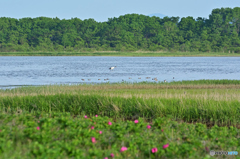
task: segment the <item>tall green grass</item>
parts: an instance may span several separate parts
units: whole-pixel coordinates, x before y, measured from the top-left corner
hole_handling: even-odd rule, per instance
[[[132,119],[140,117],[143,117],[149,120],[170,115],[177,120],[181,120],[189,122],[200,122],[209,124],[228,125],[235,125],[240,122],[240,101],[235,100],[229,101],[220,101],[197,99],[180,99],[174,98],[170,99],[158,98],[143,99],[134,97],[130,98],[114,97],[104,97],[100,95],[84,95],[76,94],[78,95],[66,94],[60,94],[56,95],[38,95],[40,96],[4,97],[0,98],[0,111],[3,113],[18,113],[27,112],[36,114],[58,112],[69,112],[74,115],[83,114],[83,113],[92,115],[97,114],[112,117],[119,117],[127,119]]]
[[[215,124],[222,125],[237,125],[240,120],[240,80],[198,80],[196,81],[180,81],[161,83],[151,82],[129,83],[116,83],[112,84],[108,83],[86,85],[88,84],[72,85],[59,85],[32,87],[24,87],[7,90],[0,90],[0,111],[3,113],[19,113],[23,112],[36,114],[56,112],[69,112],[75,115],[84,113],[87,114],[100,114],[112,117],[119,117],[129,119],[141,117],[151,120],[160,117],[171,115],[175,119],[190,122],[201,122],[211,125]]]

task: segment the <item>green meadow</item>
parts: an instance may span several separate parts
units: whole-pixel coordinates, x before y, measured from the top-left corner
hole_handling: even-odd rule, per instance
[[[199,80],[197,81],[161,82],[121,83],[117,83],[66,85],[56,85],[33,87],[23,87],[6,90],[0,90],[0,136],[1,141],[0,148],[0,158],[102,158],[139,158],[143,159],[148,158],[214,158],[218,157],[225,158],[240,158],[239,155],[231,156],[224,155],[220,156],[210,156],[210,150],[221,151],[237,151],[240,153],[240,80]]]

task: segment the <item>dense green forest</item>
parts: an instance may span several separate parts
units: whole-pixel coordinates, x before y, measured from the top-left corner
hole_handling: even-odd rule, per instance
[[[115,18],[109,18],[107,22],[97,22],[93,19],[81,20],[77,18],[73,18],[68,20],[64,19],[43,17],[33,18],[26,18],[18,19],[3,17],[0,18],[0,52],[7,52],[52,51],[67,51],[71,52],[90,51],[135,51],[139,50],[146,51],[155,51],[208,52],[231,52],[240,53],[240,7],[230,8],[213,9],[208,19],[200,17],[196,19],[190,16],[182,18],[176,17],[165,17],[162,19],[158,17],[151,17],[143,15],[133,14],[129,14]]]

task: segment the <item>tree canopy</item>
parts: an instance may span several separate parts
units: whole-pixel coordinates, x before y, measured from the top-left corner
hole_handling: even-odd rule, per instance
[[[151,17],[137,14],[128,14],[115,18],[109,18],[107,22],[97,22],[93,19],[82,20],[77,18],[73,18],[68,20],[64,19],[43,17],[18,19],[3,17],[0,18],[0,52],[12,52],[17,51],[21,52],[32,51],[87,51],[91,50],[102,51],[133,51],[142,50],[155,51],[159,50],[168,51],[173,51],[228,52],[240,52],[240,7],[230,8],[213,9],[208,19],[199,17],[195,19],[192,17],[184,17],[180,19],[179,17],[168,17],[160,18],[155,16]]]

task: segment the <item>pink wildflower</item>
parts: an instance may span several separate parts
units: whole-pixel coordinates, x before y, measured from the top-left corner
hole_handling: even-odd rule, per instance
[[[161,131],[163,132],[165,130],[162,129]]]
[[[163,149],[167,149],[165,148],[169,147],[169,144],[165,144],[167,145],[163,145]]]
[[[133,122],[137,124],[138,122],[138,120],[136,120]]]
[[[92,126],[91,129],[94,129],[94,126]]]
[[[152,127],[149,125],[147,125],[147,129],[150,129]]]
[[[127,150],[127,147],[122,147],[120,151],[121,152],[123,152]]]
[[[204,150],[209,151],[209,148],[207,147],[204,148],[206,149]]]
[[[109,155],[112,157],[114,157],[114,154],[112,153]]]
[[[87,118],[86,114],[84,117],[85,118]]]
[[[96,140],[93,136],[92,138],[92,142],[95,143],[96,141]]]
[[[40,127],[37,127],[37,130],[40,130]]]
[[[97,117],[98,117],[98,115],[94,115]]]
[[[100,134],[102,134],[102,131],[99,131]]]
[[[157,152],[157,148],[152,148],[152,153],[153,153]]]
[[[112,125],[112,123],[110,122],[107,123],[110,125]]]
[[[108,157],[103,158],[106,159],[108,159]]]

